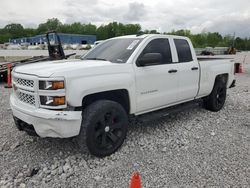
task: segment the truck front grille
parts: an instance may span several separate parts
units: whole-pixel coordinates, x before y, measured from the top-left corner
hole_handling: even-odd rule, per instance
[[[18,85],[32,88],[34,87],[34,81],[32,80],[25,79],[19,78],[15,78],[16,85],[17,83]]]
[[[21,92],[22,91],[17,91],[16,94],[18,99],[23,102],[26,103],[30,104],[31,105],[35,106],[35,97],[33,95]]]

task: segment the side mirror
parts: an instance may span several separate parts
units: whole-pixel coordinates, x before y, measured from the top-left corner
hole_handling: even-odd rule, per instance
[[[161,62],[162,60],[162,55],[159,53],[147,53],[142,56],[138,58],[137,63],[138,66],[144,66],[157,64]]]

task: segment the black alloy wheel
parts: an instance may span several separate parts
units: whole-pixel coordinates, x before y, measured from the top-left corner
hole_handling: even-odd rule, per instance
[[[102,100],[95,102],[86,108],[83,113],[83,118],[81,130],[79,136],[79,146],[86,144],[87,148],[90,152],[92,154],[99,157],[103,157],[109,155],[113,153],[121,146],[124,141],[126,137],[128,125],[128,121],[127,114],[123,107],[118,103],[113,101],[105,100]]]
[[[223,106],[225,102],[226,96],[225,88],[223,87],[218,87],[216,98],[216,104],[217,108],[221,108]]]
[[[221,80],[217,80],[215,83],[215,84],[211,93],[208,97],[204,98],[204,107],[209,110],[212,111],[216,112],[222,109],[225,103],[226,97],[226,91],[227,91],[226,87],[226,83],[222,82]]]

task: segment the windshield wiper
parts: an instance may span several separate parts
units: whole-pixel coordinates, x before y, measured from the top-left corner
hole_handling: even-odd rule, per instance
[[[101,58],[85,58],[88,60],[95,60],[108,61],[107,59]]]

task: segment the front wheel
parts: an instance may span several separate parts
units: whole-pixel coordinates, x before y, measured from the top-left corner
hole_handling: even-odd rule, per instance
[[[204,99],[204,107],[209,110],[216,112],[222,109],[224,105],[226,98],[226,84],[220,80],[217,80],[210,95]]]
[[[128,125],[128,119],[127,114],[123,107],[118,103],[113,101],[105,100],[100,100],[95,102],[90,105],[83,111],[82,118],[82,123],[80,133],[77,140],[81,150],[85,150],[88,149],[91,154],[98,157],[102,157],[107,156],[115,152],[123,143],[127,133]]]

